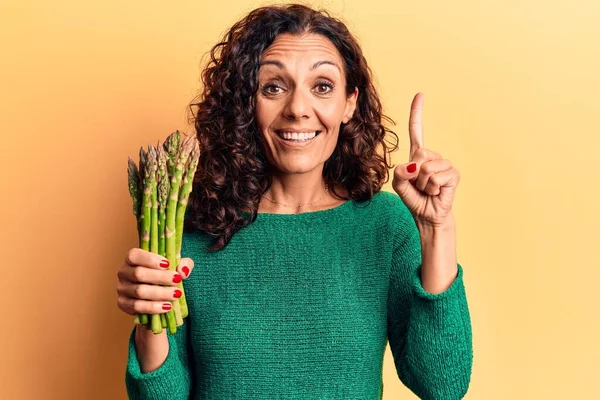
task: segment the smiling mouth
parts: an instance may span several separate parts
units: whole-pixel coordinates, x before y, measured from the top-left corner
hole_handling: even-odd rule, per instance
[[[292,135],[288,133],[284,135],[284,131],[278,130],[274,132],[282,139],[288,142],[297,143],[307,142],[312,140],[318,136],[321,132],[320,130],[315,131],[315,135],[314,136],[308,135]]]

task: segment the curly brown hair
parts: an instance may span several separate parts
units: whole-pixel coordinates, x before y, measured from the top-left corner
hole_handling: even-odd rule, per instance
[[[311,33],[323,35],[334,44],[344,61],[347,96],[351,96],[356,86],[359,90],[356,109],[352,118],[347,124],[341,124],[339,137],[334,152],[324,164],[323,177],[333,194],[340,198],[360,202],[370,200],[389,179],[388,154],[398,149],[398,135],[382,125],[382,118],[394,124],[393,120],[382,113],[382,106],[372,80],[372,75],[358,43],[342,21],[333,17],[325,10],[315,10],[300,3],[259,7],[234,24],[210,52],[210,59],[202,73],[203,90],[199,102],[190,104],[190,110],[197,109],[192,119],[200,145],[201,153],[185,218],[185,230],[200,230],[216,239],[208,250],[215,251],[223,249],[237,231],[255,220],[261,196],[271,187],[271,166],[261,148],[261,136],[255,120],[255,108],[258,85],[258,73],[262,54],[280,33],[300,34]],[[395,141],[386,145],[386,132],[391,134]],[[340,195],[336,190],[336,185],[342,187],[347,196]]]

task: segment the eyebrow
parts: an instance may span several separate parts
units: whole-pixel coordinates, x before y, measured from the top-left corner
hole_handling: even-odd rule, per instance
[[[334,66],[338,69],[341,74],[341,70],[339,66],[335,63],[331,61],[325,60],[321,60],[323,61],[318,61],[312,65],[309,69],[309,71],[311,71],[320,66],[326,64]],[[261,62],[259,66],[268,65],[272,65],[276,66],[281,69],[285,69],[284,65],[280,62],[276,60],[266,60]]]

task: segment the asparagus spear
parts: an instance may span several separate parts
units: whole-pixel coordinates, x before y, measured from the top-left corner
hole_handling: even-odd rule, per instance
[[[186,167],[185,173],[182,178],[180,191],[178,201],[176,216],[176,230],[177,234],[176,238],[177,260],[179,264],[181,256],[180,251],[182,243],[182,238],[184,218],[189,196],[191,193],[193,185],[193,179],[199,159],[199,142],[194,138],[190,138],[191,145],[191,151],[189,157],[189,162]]]
[[[177,158],[179,153],[181,140],[180,136],[180,132],[177,130],[169,135],[165,141],[164,146],[164,150],[166,151],[167,159],[168,173],[171,178],[174,174],[174,170],[176,166]]]
[[[148,151],[146,161],[146,175],[148,188],[144,188],[150,192],[150,208],[151,216],[150,229],[149,252],[158,253],[158,209],[157,186],[157,171],[158,167],[157,154],[156,150],[152,146],[148,146]],[[160,314],[151,314],[151,330],[157,334],[162,332],[162,327]]]
[[[170,185],[169,180],[169,176],[167,172],[167,156],[165,151],[159,140],[157,148],[158,160],[158,226],[159,232],[158,245],[158,253],[163,256],[166,256],[165,239],[165,233],[166,209],[168,198]]]
[[[163,147],[159,140],[157,147],[157,154],[158,168],[157,172],[158,186],[157,190],[158,198],[158,253],[161,255],[166,257],[165,233],[166,209],[168,198],[170,185],[169,180],[169,176],[167,172],[167,156]],[[167,328],[167,318],[165,313],[160,314],[162,328]],[[169,310],[171,320],[173,325],[176,325],[174,312]]]
[[[139,156],[139,181],[138,185],[140,194],[139,201],[140,212],[138,218],[138,229],[140,236],[140,246],[141,248],[142,236],[141,220],[142,210],[141,212],[142,205],[142,201],[144,185],[144,178],[147,155],[143,147],[140,147]]]
[[[149,181],[151,197],[151,218],[150,241],[150,251],[154,253],[158,253],[158,209],[157,186],[157,172],[158,168],[157,153],[155,149],[151,146],[149,146],[148,157],[148,164],[151,165],[151,176],[149,177]]]
[[[179,250],[176,247],[176,221],[177,205],[179,198],[180,185],[184,167],[192,149],[195,143],[189,137],[185,139],[181,146],[181,150],[178,155],[176,164],[172,168],[170,193],[168,201],[165,232],[166,240],[166,256],[170,263],[170,269],[176,270],[177,264],[177,254]],[[180,301],[175,301],[173,305],[177,326],[183,325],[183,318],[181,314]],[[175,327],[169,326],[171,332]]]
[[[139,240],[140,249],[142,246],[142,238],[143,234],[142,221],[142,215],[144,183],[144,179],[146,168],[146,164],[147,154],[142,146],[140,147],[139,158],[139,171],[140,203],[140,218],[138,222],[140,239]],[[139,315],[140,324],[147,325],[149,321],[148,315],[143,313]]]
[[[189,196],[192,190],[193,184],[193,178],[198,164],[199,156],[199,142],[194,138],[189,138],[193,146],[189,157],[189,161],[183,178],[179,195],[176,216],[176,238],[175,247],[177,251],[176,257],[177,265],[179,264],[181,257],[181,249],[183,233],[184,218]],[[187,317],[188,313],[187,303],[182,283],[178,284],[182,290],[182,297],[179,299],[180,303],[182,318]]]
[[[137,166],[132,158],[128,156],[128,182],[130,195],[133,201],[133,211],[136,221],[139,220],[140,214],[140,198],[139,193],[140,189],[139,184],[139,174]]]
[[[139,157],[139,170],[141,175],[140,176],[140,184],[144,183],[143,182],[143,174],[145,171],[145,167],[147,154],[142,146],[141,148],[140,146]]]
[[[140,190],[139,172],[137,166],[131,157],[128,157],[128,183],[130,196],[132,197],[133,202],[133,212],[136,218],[137,225],[138,235],[140,235],[140,223],[139,225],[141,208],[140,205]],[[137,324],[141,323],[139,314],[135,315],[134,323]]]
[[[140,249],[149,250],[149,244],[150,214],[151,202],[147,177],[149,173],[147,165],[147,154],[142,146],[139,153],[140,160],[139,163],[141,197],[139,226],[140,244]],[[140,323],[145,325],[149,323],[147,314],[140,314],[139,319]]]
[[[169,269],[174,270],[178,267],[174,264],[174,260],[169,258],[166,252],[167,234],[167,215],[169,207],[169,198],[173,179],[174,179],[178,155],[179,155],[180,145],[181,140],[180,136],[180,132],[177,130],[167,137],[163,146],[165,157],[167,173],[166,172],[167,180],[167,197],[165,209],[164,229],[165,237],[165,257],[169,259],[170,265]],[[167,326],[170,333],[174,334],[176,331],[177,321],[175,317],[175,307],[166,313]]]

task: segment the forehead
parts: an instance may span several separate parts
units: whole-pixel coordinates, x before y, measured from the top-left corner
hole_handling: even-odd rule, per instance
[[[341,67],[342,59],[337,49],[329,39],[322,35],[315,34],[293,35],[288,33],[284,33],[277,36],[271,45],[262,53],[262,60],[282,58],[285,59],[296,59],[294,60],[304,59],[308,61],[319,59],[323,59],[333,61]]]

